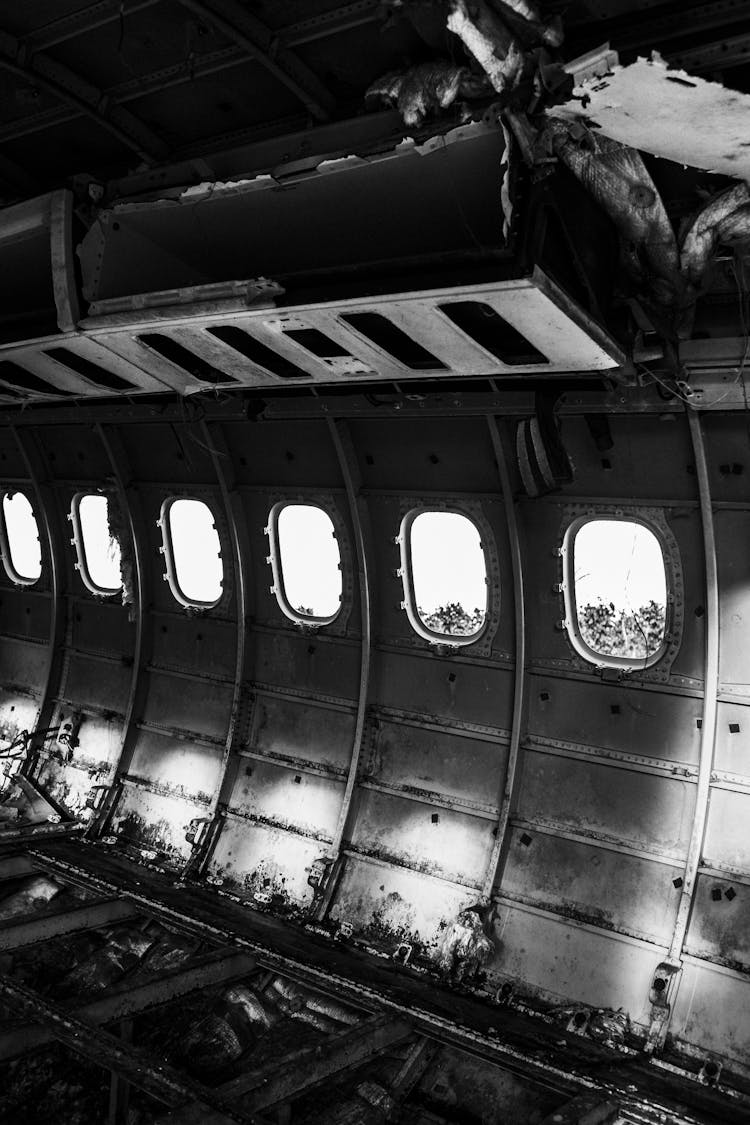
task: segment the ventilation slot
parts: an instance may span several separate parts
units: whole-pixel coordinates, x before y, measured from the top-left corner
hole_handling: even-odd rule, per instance
[[[381,314],[369,312],[343,314],[340,318],[406,367],[416,370],[447,370],[446,366],[398,327]]]
[[[233,326],[221,326],[206,330],[211,334],[258,366],[280,378],[311,378],[310,374],[298,367],[291,361],[265,345],[241,329]]]
[[[540,352],[519,332],[509,324],[490,306],[482,302],[466,301],[452,303],[439,306],[442,312],[459,328],[506,365],[533,365],[548,364],[550,360]]]
[[[0,379],[15,387],[28,391],[46,394],[53,394],[63,396],[70,394],[70,392],[56,387],[11,361],[5,360],[0,362]]]
[[[211,365],[208,361],[193,353],[170,337],[156,333],[139,335],[138,339],[169,361],[180,367],[196,379],[213,384],[235,382],[235,379]]]
[[[314,355],[323,359],[351,355],[345,348],[318,330],[310,328],[285,331],[285,335]]]
[[[80,375],[95,385],[109,389],[130,391],[134,390],[134,385],[105,369],[88,359],[64,347],[58,347],[46,350],[44,354],[48,355],[64,366]]]

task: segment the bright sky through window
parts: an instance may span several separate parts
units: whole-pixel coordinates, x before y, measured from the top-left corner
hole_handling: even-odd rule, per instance
[[[3,512],[12,572],[11,576],[30,583],[37,581],[41,573],[41,551],[36,520],[30,503],[23,493],[5,493],[3,500]]]
[[[471,520],[459,513],[427,511],[418,515],[410,526],[410,556],[416,606],[424,623],[440,632],[449,630],[439,628],[426,619],[440,609],[450,605],[459,605],[473,621],[467,632],[477,632],[483,623],[487,604],[486,566],[478,528]]]
[[[617,609],[632,611],[648,604],[652,600],[661,605],[666,603],[666,578],[662,550],[654,533],[638,522],[621,520],[591,520],[581,526],[575,536],[574,549],[574,564],[576,599],[579,605],[601,602],[614,604]]]
[[[665,637],[667,584],[663,555],[658,539],[650,529],[635,521],[600,519],[583,523],[576,532],[573,543],[573,556],[577,626],[581,639],[588,648],[600,657],[629,661],[657,659]]]
[[[122,584],[120,549],[118,542],[110,535],[108,519],[108,500],[104,495],[88,494],[81,497],[78,508],[78,515],[86,566],[91,583],[99,590],[113,592],[121,588]]]
[[[342,588],[339,545],[334,536],[334,525],[329,515],[316,505],[288,504],[281,509],[277,518],[277,539],[285,596],[292,610],[305,616],[330,618],[339,611]]]
[[[203,501],[189,499],[177,499],[169,506],[168,517],[175,578],[184,600],[192,604],[214,604],[221,598],[223,579],[223,565],[220,555],[221,546],[211,510]]]

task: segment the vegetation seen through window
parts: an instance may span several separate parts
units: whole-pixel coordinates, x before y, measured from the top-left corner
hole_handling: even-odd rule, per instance
[[[666,625],[666,576],[663,555],[658,539],[650,529],[635,521],[596,518],[583,524],[576,533],[573,543],[573,556],[577,621],[581,639],[593,651],[604,656],[638,660],[650,658],[663,644]]]
[[[421,622],[433,632],[449,636],[472,636],[480,631],[485,621],[487,608],[487,593],[485,557],[477,527],[468,517],[456,512],[425,511],[415,518],[410,529],[410,558],[415,602]]]

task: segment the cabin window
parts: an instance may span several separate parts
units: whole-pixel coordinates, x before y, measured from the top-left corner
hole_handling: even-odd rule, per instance
[[[414,629],[422,637],[433,642],[460,645],[473,643],[483,631],[487,615],[488,597],[486,560],[479,530],[474,521],[458,511],[434,510],[416,510],[408,514],[402,522],[399,540],[401,551],[401,572],[405,596],[404,606]]]
[[[71,515],[78,558],[78,568],[85,585],[95,594],[108,596],[117,593],[122,587],[121,559],[119,542],[113,533],[110,520],[110,500],[103,494],[91,493],[87,494],[77,494],[73,501]]]
[[[4,492],[2,504],[2,540],[3,562],[7,573],[13,582],[24,585],[30,585],[36,582],[41,574],[41,552],[38,527],[32,506],[23,492]]]
[[[663,654],[667,631],[667,575],[661,542],[655,531],[640,521],[613,517],[577,520],[569,529],[564,547],[565,571],[566,623],[573,645],[584,658],[597,665],[627,668],[645,667],[655,662]]]
[[[299,503],[280,503],[272,509],[268,528],[271,546],[270,560],[273,569],[275,594],[282,612],[298,624],[322,625],[332,623],[341,609],[342,587],[341,554],[331,515],[318,505]]]
[[[211,509],[202,501],[191,498],[172,498],[164,502],[159,523],[161,527],[167,568],[167,577],[174,596],[185,607],[206,608],[216,605],[222,596],[224,573],[221,551],[221,544]]]

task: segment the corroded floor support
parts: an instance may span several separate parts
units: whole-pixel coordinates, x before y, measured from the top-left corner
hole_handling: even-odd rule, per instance
[[[134,987],[128,983],[111,990],[103,997],[89,1002],[75,1009],[73,1017],[90,1025],[104,1025],[155,1009],[196,991],[238,979],[252,971],[256,964],[254,956],[244,953],[228,953],[224,950],[205,958],[188,968],[167,973],[157,979]],[[0,1034],[0,1063],[51,1043],[57,1037],[52,1026],[33,1022]]]
[[[561,1101],[583,1089],[621,1103],[623,1115],[632,1114],[644,1125],[658,1125],[667,1113],[677,1120],[713,1125],[745,1122],[749,1100],[738,1091],[731,1101],[675,1065],[655,1069],[650,1061],[634,1052],[625,1055],[518,1012],[443,988],[433,978],[407,976],[389,964],[339,943],[326,943],[316,935],[240,905],[195,884],[175,887],[168,877],[98,848],[58,842],[34,849],[34,863],[63,880],[71,880],[105,894],[122,894],[168,925],[200,935],[212,943],[232,943],[254,955],[259,965],[364,1010],[386,1014],[393,1020],[408,1022],[415,1032],[559,1092]]]
[[[401,1042],[413,1033],[408,1023],[383,1016],[368,1021],[360,1026],[346,1029],[331,1036],[325,1043],[305,1048],[286,1056],[280,1063],[246,1073],[220,1087],[220,1094],[227,1099],[242,1098],[243,1107],[260,1110],[300,1095],[329,1078],[342,1072],[351,1070]]]
[[[17,981],[2,974],[0,978],[0,995],[48,1026],[53,1033],[55,1039],[92,1062],[117,1073],[129,1083],[169,1106],[175,1107],[185,1102],[197,1102],[210,1110],[219,1109],[227,1113],[231,1120],[256,1125],[259,1119],[249,1112],[225,1105],[222,1096],[179,1073],[161,1060],[155,1061],[145,1052],[124,1043],[117,1037],[103,1030],[95,1024],[71,1015],[58,1006]]]
[[[620,1115],[619,1105],[610,1101],[602,1101],[598,1094],[586,1094],[572,1100],[560,1109],[556,1111],[543,1121],[541,1125],[614,1125]]]
[[[5,925],[0,930],[0,951],[13,950],[47,941],[67,934],[94,929],[132,918],[137,912],[132,903],[123,900],[111,899],[107,901],[83,905],[59,913],[31,919],[21,919]]]

